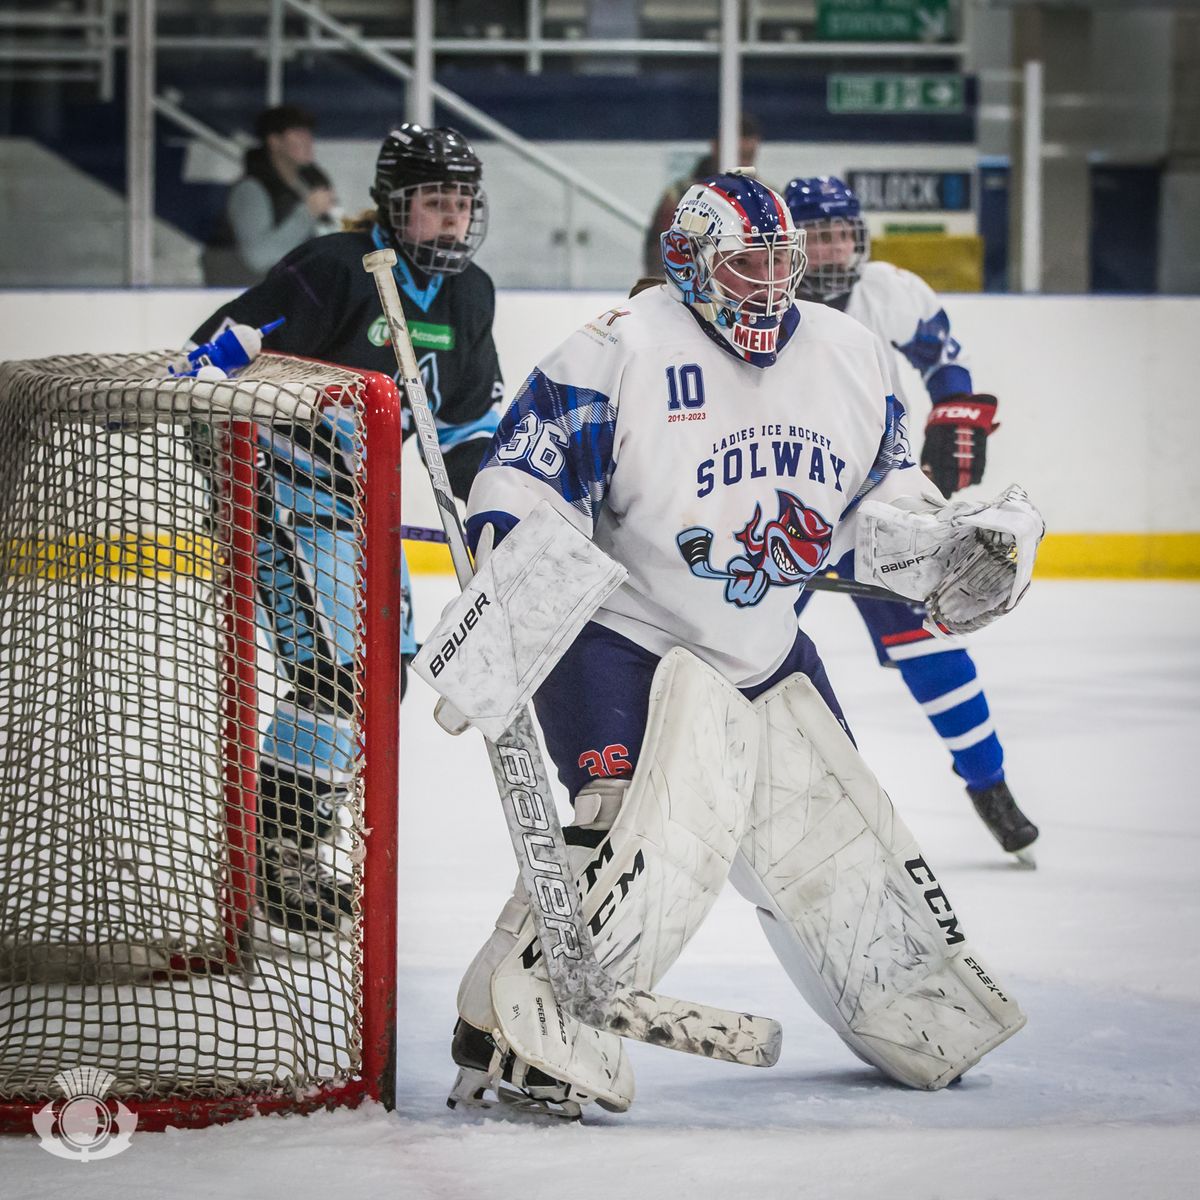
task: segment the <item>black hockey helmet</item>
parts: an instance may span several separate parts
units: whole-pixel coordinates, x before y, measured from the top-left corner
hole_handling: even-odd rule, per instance
[[[423,183],[458,182],[479,185],[482,175],[482,164],[469,142],[457,131],[448,127],[427,128],[413,123],[406,123],[394,129],[385,138],[377,158],[374,183],[370,195],[380,208],[386,210],[388,198],[396,189]]]
[[[381,223],[390,229],[397,244],[417,267],[432,274],[455,274],[461,272],[482,243],[487,227],[487,202],[481,186],[482,164],[469,142],[458,131],[448,127],[427,128],[408,122],[392,130],[384,140],[377,159],[375,177],[370,194],[378,207]],[[423,191],[435,192],[444,197],[449,193],[469,202],[469,221],[452,236],[443,234],[433,239],[419,242],[408,236],[409,218],[415,197]]]

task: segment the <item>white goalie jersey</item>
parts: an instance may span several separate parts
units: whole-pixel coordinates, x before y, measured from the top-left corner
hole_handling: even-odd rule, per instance
[[[506,413],[476,479],[469,502],[468,529],[473,539],[490,523],[501,536],[545,499],[629,572],[627,581],[602,604],[594,619],[658,655],[682,645],[741,687],[762,681],[780,665],[797,637],[794,605],[805,582],[853,545],[856,508],[864,497],[885,501],[912,494],[940,506],[941,497],[910,460],[903,407],[892,397],[884,346],[857,322],[821,305],[799,302],[784,318],[777,361],[765,370],[740,359],[663,286],[643,292],[583,326],[533,370]]]

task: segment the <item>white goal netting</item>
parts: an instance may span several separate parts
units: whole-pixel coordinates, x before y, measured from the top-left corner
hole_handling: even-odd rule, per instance
[[[369,400],[373,377],[297,360],[264,355],[236,380],[217,384],[165,377],[167,354],[51,359],[0,366],[0,1105],[45,1100],[59,1071],[82,1062],[113,1073],[112,1095],[146,1103],[313,1097],[363,1074],[364,948],[370,937],[363,889],[371,804],[395,804],[367,787],[366,760],[395,763],[395,749],[368,749],[370,684],[387,696],[390,649],[374,667],[367,652],[368,597],[399,616],[384,548],[368,553],[367,433],[381,406]],[[382,470],[394,431],[370,446]]]

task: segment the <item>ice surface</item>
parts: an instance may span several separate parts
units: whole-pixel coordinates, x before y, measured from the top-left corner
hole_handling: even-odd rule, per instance
[[[861,746],[921,842],[981,955],[1023,1004],[1030,1025],[949,1090],[929,1095],[893,1087],[862,1064],[804,1007],[773,960],[746,904],[727,894],[661,988],[670,994],[776,1015],[785,1026],[783,1059],[774,1070],[750,1070],[633,1046],[639,1098],[626,1116],[599,1115],[583,1126],[532,1127],[449,1113],[443,1103],[452,1075],[448,1047],[458,975],[485,934],[516,873],[482,749],[474,733],[454,742],[432,725],[430,693],[415,679],[405,706],[402,775],[400,1054],[399,1109],[264,1119],[206,1131],[137,1135],[121,1157],[83,1167],[47,1156],[33,1139],[0,1139],[0,1199],[189,1197],[338,1200],[347,1197],[609,1200],[646,1197],[920,1197],[924,1200],[1177,1198],[1200,1196],[1200,822],[1191,756],[1200,740],[1200,585],[1038,581],[1018,611],[971,640],[1008,756],[1009,780],[1022,806],[1042,827],[1036,873],[1012,868],[972,812],[940,745],[894,672],[879,670],[855,611],[844,597],[819,596],[807,615]],[[449,581],[417,580],[418,625],[430,626],[448,594]]]

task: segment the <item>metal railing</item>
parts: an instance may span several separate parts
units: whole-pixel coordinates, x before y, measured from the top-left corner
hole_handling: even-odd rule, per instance
[[[449,89],[431,80],[428,88],[432,98],[478,129],[511,149],[526,161],[538,167],[614,216],[625,225],[640,232],[644,226],[644,219],[615,197],[581,174],[515,133]],[[414,68],[330,16],[306,0],[272,0],[273,8],[290,9],[322,28],[341,42],[343,48],[353,50],[364,59],[386,72],[409,83],[415,78]],[[268,62],[283,51],[281,45],[268,45]]]
[[[244,143],[221,134],[185,110],[180,104],[181,96],[176,90],[169,89],[154,97],[153,104],[155,112],[209,147],[222,157],[241,165],[246,147]]]
[[[6,79],[47,81],[84,79],[96,82],[101,101],[111,101],[113,92],[115,41],[114,28],[116,0],[84,0],[77,11],[61,9],[45,12],[0,12],[0,59]],[[22,40],[23,35],[64,34],[63,41]],[[80,69],[73,70],[62,64],[81,64]]]
[[[0,14],[0,29],[60,30],[80,35],[72,44],[0,44],[0,70],[8,71],[6,64],[41,64],[42,69],[63,72],[63,64],[95,64],[101,99],[112,99],[113,57],[119,51],[136,53],[139,43],[153,56],[164,50],[186,49],[193,52],[248,51],[262,53],[266,61],[265,99],[268,105],[282,102],[284,61],[299,53],[351,53],[405,83],[409,91],[409,113],[430,119],[433,101],[563,185],[566,229],[558,240],[566,249],[568,282],[578,284],[577,199],[582,198],[615,218],[620,228],[641,237],[645,218],[588,177],[509,129],[431,77],[434,55],[523,55],[529,71],[539,72],[545,56],[566,55],[576,58],[602,55],[718,58],[721,67],[720,124],[722,152],[732,144],[740,115],[740,73],[743,58],[936,58],[966,60],[969,46],[964,38],[951,43],[764,42],[752,12],[736,0],[721,0],[718,39],[545,38],[542,34],[545,0],[527,0],[525,38],[437,38],[433,31],[433,0],[414,0],[413,38],[371,38],[331,16],[315,0],[270,0],[265,38],[197,35],[158,37],[154,26],[155,0],[126,0],[129,31],[117,37],[113,25],[117,0],[84,0],[84,10],[74,13]],[[153,95],[153,66],[132,76],[151,80],[147,94],[138,96],[132,87],[127,98],[130,130],[144,129],[144,114],[152,109],[223,154],[240,156],[242,148],[203,124],[179,105],[177,96]],[[153,154],[135,154],[131,145],[129,159],[138,168],[130,173],[130,245],[143,247],[130,261],[130,282],[148,282],[146,208]],[[286,17],[290,12],[305,20],[304,33],[288,36]],[[412,55],[413,66],[396,56],[399,51]]]

